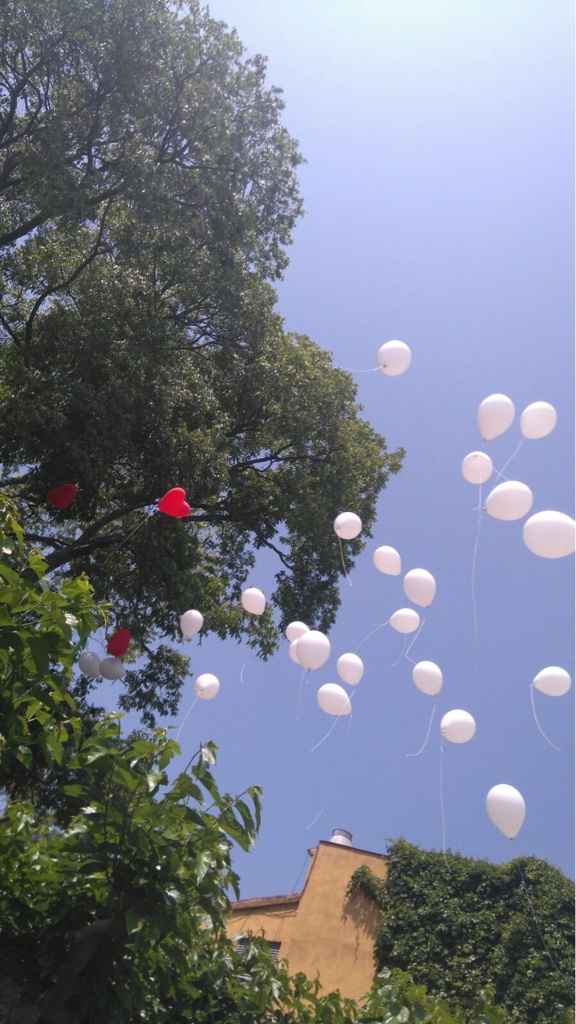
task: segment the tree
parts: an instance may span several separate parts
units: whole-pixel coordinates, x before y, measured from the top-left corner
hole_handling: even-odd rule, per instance
[[[332,529],[333,516],[346,507],[361,514],[369,537],[379,493],[403,460],[359,415],[354,384],[310,339],[284,331],[270,283],[286,265],[284,250],[300,206],[294,172],[301,157],[280,123],[281,97],[265,85],[265,61],[246,58],[236,37],[193,4],[184,16],[165,0],[86,0],[71,7],[65,0],[5,4],[0,147],[5,158],[0,183],[4,202],[0,232],[5,289],[0,305],[3,345],[0,351],[0,456],[6,468],[2,482],[18,500],[28,537],[41,545],[54,572],[88,572],[97,596],[111,602],[111,620],[130,628],[145,664],[127,675],[123,707],[140,709],[147,721],[176,711],[187,662],[168,642],[178,637],[178,615],[188,607],[201,608],[207,632],[244,639],[264,657],[275,649],[279,627],[296,616],[325,629],[333,622],[339,602],[340,557]],[[259,550],[270,550],[277,561],[276,587],[267,614],[256,623],[241,614],[238,597]],[[154,512],[157,498],[172,485],[185,486],[193,512],[178,523]],[[45,503],[48,491],[66,481],[79,483],[78,498],[66,512],[56,512]],[[345,561],[349,569],[365,540],[346,545]]]
[[[319,996],[317,987],[302,976],[291,978],[285,967],[274,964],[262,943],[253,942],[244,957],[223,933],[229,890],[238,892],[238,880],[230,863],[232,843],[250,849],[260,821],[260,792],[257,786],[236,797],[220,793],[213,773],[215,746],[204,742],[179,775],[168,785],[169,764],[180,748],[160,730],[124,737],[117,716],[86,716],[70,694],[73,665],[78,650],[105,610],[95,605],[88,580],[79,578],[48,586],[44,560],[26,544],[12,505],[0,501],[1,588],[0,593],[0,785],[9,796],[0,818],[0,1019],[8,1024],[156,1024],[213,1021],[246,1024],[284,1021],[286,1012],[295,1024],[344,1024],[348,1006],[335,995]]]
[[[464,1019],[458,1012],[450,1008],[445,1001],[435,996],[430,996],[423,985],[416,985],[410,975],[398,969],[383,968],[378,974],[370,992],[363,1002],[359,1020],[363,1024],[463,1024]],[[470,1020],[475,1024],[506,1024],[506,1017],[500,1009],[493,1006],[483,994],[478,993],[474,1013]]]
[[[423,851],[400,839],[388,851],[388,877],[382,882],[363,867],[354,874],[351,885],[353,891],[361,891],[382,910],[375,948],[375,960],[378,968],[395,968],[409,973],[419,985],[424,985],[430,994],[446,1000],[468,1023],[478,1021],[478,993],[487,991],[509,1021],[524,1024],[549,1024],[572,1021],[574,956],[573,884],[556,869],[534,858],[519,858],[501,866],[457,855]]]

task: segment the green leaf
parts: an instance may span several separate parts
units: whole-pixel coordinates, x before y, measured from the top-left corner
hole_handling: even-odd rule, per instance
[[[134,935],[141,931],[145,923],[145,919],[133,910],[129,909],[125,915],[126,929],[129,936]]]
[[[46,747],[50,754],[59,765],[62,764],[63,756],[63,747],[59,736],[56,731],[50,730],[46,730],[44,736]]]
[[[4,563],[0,561],[0,576],[9,583],[18,587],[21,586],[20,578],[17,572]]]
[[[62,786],[62,792],[67,795],[75,797],[79,797],[83,796],[86,792],[86,787],[76,783],[72,784],[66,784]]]
[[[39,636],[30,636],[28,642],[38,673],[42,677],[48,674],[50,666],[50,658],[54,651],[54,638],[52,634],[46,634]]]
[[[153,772],[147,773],[146,778],[147,787],[149,792],[154,792],[162,781],[164,777],[164,773],[162,772],[155,771]]]

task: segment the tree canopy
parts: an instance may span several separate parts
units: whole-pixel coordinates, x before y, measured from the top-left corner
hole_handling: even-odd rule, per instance
[[[382,910],[375,948],[376,967],[397,969],[407,972],[431,994],[442,998],[467,1021],[478,1021],[478,995],[484,990],[505,1013],[507,1021],[523,1024],[550,1024],[573,1021],[574,929],[574,885],[556,869],[536,858],[519,858],[501,866],[455,854],[423,851],[403,840],[397,840],[388,851],[388,877],[382,882],[363,867],[354,874],[350,891],[361,891]]]
[[[274,306],[273,282],[286,266],[285,248],[301,206],[295,175],[300,152],[279,121],[283,104],[278,90],[267,86],[265,60],[246,56],[236,36],[194,3],[180,9],[164,0],[86,0],[71,7],[65,0],[28,0],[3,6],[0,93],[0,270],[5,284],[0,302],[0,458],[5,466],[2,482],[18,500],[28,538],[42,545],[52,571],[88,571],[98,597],[110,600],[112,620],[130,629],[144,664],[128,674],[123,702],[148,717],[175,712],[188,661],[168,643],[178,637],[178,616],[190,606],[201,609],[207,632],[244,639],[265,657],[275,648],[279,628],[295,616],[325,629],[334,621],[342,566],[331,526],[334,515],[348,507],[361,514],[369,536],[379,493],[403,460],[361,417],[352,380],[311,339],[286,332]],[[271,549],[277,562],[276,585],[268,613],[257,623],[240,613],[239,593],[261,549]],[[157,498],[172,485],[185,487],[193,512],[178,523],[155,512]],[[49,490],[67,481],[78,484],[77,499],[67,511],[57,511],[46,503]],[[363,545],[360,540],[346,546],[348,568]]]

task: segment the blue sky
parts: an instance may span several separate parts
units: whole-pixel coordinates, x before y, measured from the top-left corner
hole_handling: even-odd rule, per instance
[[[253,853],[236,857],[244,896],[287,892],[300,886],[308,848],[338,825],[352,829],[358,847],[382,852],[390,838],[401,836],[425,848],[441,848],[439,718],[450,708],[466,708],[477,718],[477,736],[466,746],[446,745],[443,764],[447,843],[455,851],[500,862],[521,854],[542,857],[572,874],[572,696],[536,699],[541,722],[561,752],[548,749],[530,717],[529,683],[538,670],[553,663],[572,671],[573,559],[547,561],[531,555],[522,542],[521,524],[482,520],[478,564],[479,646],[473,644],[471,574],[477,492],[459,476],[464,454],[484,446],[499,467],[518,444],[519,424],[485,447],[475,426],[477,403],[492,391],[510,394],[518,409],[540,398],[558,407],[558,429],[546,439],[526,443],[506,474],[529,484],[535,493],[534,511],[550,508],[573,513],[573,428],[571,4],[485,0],[364,0],[315,3],[293,0],[212,0],[211,14],[237,28],[247,50],[268,55],[270,81],[285,90],[285,124],[298,139],[307,162],[299,174],[307,214],[298,228],[278,303],[288,329],[307,334],[332,353],[337,366],[369,369],[381,342],[404,338],[414,350],[410,373],[392,380],[373,373],[356,374],[364,414],[391,445],[408,449],[404,469],[382,494],[376,532],[352,575],[332,637],[333,658],[305,687],[302,714],[298,713],[299,672],[283,651],[265,665],[237,644],[212,641],[188,645],[194,672],[214,671],[223,683],[217,700],[195,707],[180,737],[187,757],[201,739],[213,738],[221,747],[218,780],[231,791],[259,782],[264,788],[264,825]],[[378,543],[398,547],[405,568],[426,567],[436,576],[439,590],[411,655],[440,663],[445,678],[428,749],[420,758],[405,757],[420,748],[434,701],[415,690],[408,661],[395,664],[403,641],[389,629],[381,630],[362,650],[367,670],[354,698],[354,712],[315,753],[309,752],[331,723],[316,707],[316,686],[336,679],[335,658],[406,602],[399,578],[382,576],[372,568],[371,552]],[[488,822],[483,803],[488,789],[501,781],[518,787],[525,797],[528,817],[518,838],[510,843]],[[268,561],[248,583],[268,587]]]

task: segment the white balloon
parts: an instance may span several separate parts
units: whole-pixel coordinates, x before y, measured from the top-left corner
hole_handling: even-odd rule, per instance
[[[215,698],[219,691],[220,687],[219,679],[211,673],[203,673],[196,678],[194,685],[194,690],[197,697],[203,700],[211,700]]]
[[[295,621],[286,626],[285,635],[289,642],[299,639],[303,634],[309,631],[309,627],[301,621]]]
[[[352,686],[357,685],[362,679],[364,672],[364,664],[361,658],[354,653],[348,652],[339,657],[337,663],[337,672],[342,681]]]
[[[479,485],[488,481],[493,473],[493,462],[489,455],[481,451],[474,451],[465,456],[462,463],[462,475],[465,480],[472,484]]]
[[[547,402],[539,401],[527,406],[522,412],[520,426],[522,435],[528,439],[539,439],[545,437],[553,431],[557,422],[557,414],[554,406]]]
[[[414,603],[422,607],[428,607],[433,601],[436,591],[436,582],[434,576],[426,570],[418,568],[411,570],[405,575],[403,583],[404,591],[407,597]]]
[[[508,784],[500,784],[491,788],[486,797],[486,808],[488,816],[494,825],[509,839],[515,838],[524,823],[526,810],[524,798],[518,790]]]
[[[389,620],[389,625],[398,632],[404,634],[409,634],[414,632],[418,629],[420,622],[420,616],[414,609],[408,608],[402,608],[395,611]]]
[[[196,610],[191,609],[180,615],[180,628],[184,639],[188,640],[201,630],[204,622],[203,614]]]
[[[481,436],[486,440],[492,440],[505,432],[513,422],[515,414],[515,408],[513,402],[508,396],[501,394],[492,394],[483,400],[478,407],[477,422]]]
[[[345,716],[351,714],[352,707],[351,702],[345,690],[337,684],[328,683],[321,686],[317,692],[317,698],[320,708],[327,713],[334,716]]]
[[[258,616],[264,612],[266,604],[266,599],[264,593],[257,588],[248,588],[241,593],[241,604],[245,611],[251,614]]]
[[[358,515],[352,512],[342,512],[334,519],[334,529],[337,536],[344,540],[352,540],[359,536],[362,530],[362,520]]]
[[[85,651],[80,655],[78,664],[81,671],[87,678],[97,678],[100,674],[100,661],[97,655],[89,651]]]
[[[115,681],[123,678],[125,674],[125,669],[123,663],[119,658],[110,656],[102,659],[99,664],[99,674],[104,678]]]
[[[512,521],[520,519],[527,515],[533,505],[533,495],[531,489],[525,484],[519,481],[506,481],[493,488],[486,500],[486,511],[491,517],[503,521]]]
[[[410,348],[405,342],[398,340],[391,340],[381,345],[378,350],[377,355],[378,366],[381,373],[387,376],[397,376],[401,375],[407,371],[411,364],[412,358],[412,353]]]
[[[438,665],[430,661],[421,661],[414,665],[412,672],[412,678],[414,683],[418,690],[427,695],[434,696],[438,694],[441,690],[443,685],[443,675],[442,671]]]
[[[523,538],[526,545],[533,554],[546,558],[558,558],[568,556],[576,550],[576,521],[569,516],[563,513],[555,511],[542,511],[531,516],[525,523],[523,529]]]
[[[550,666],[543,669],[534,677],[533,682],[534,687],[542,693],[548,696],[557,697],[565,695],[571,689],[571,676],[565,669],[555,666]]]
[[[440,727],[442,736],[449,742],[460,744],[465,743],[472,739],[476,731],[476,724],[472,715],[465,711],[460,709],[455,709],[446,713],[441,720]]]
[[[297,640],[298,646],[297,652],[299,662],[306,670],[315,670],[323,666],[330,656],[331,647],[329,639],[321,632],[316,630],[310,630]]]
[[[401,572],[401,557],[399,553],[395,548],[388,546],[380,546],[373,552],[373,563],[378,571],[391,575],[399,575]]]
[[[300,638],[298,638],[290,642],[289,649],[289,655],[292,661],[296,664],[302,667],[299,659],[298,652],[298,646]]]

